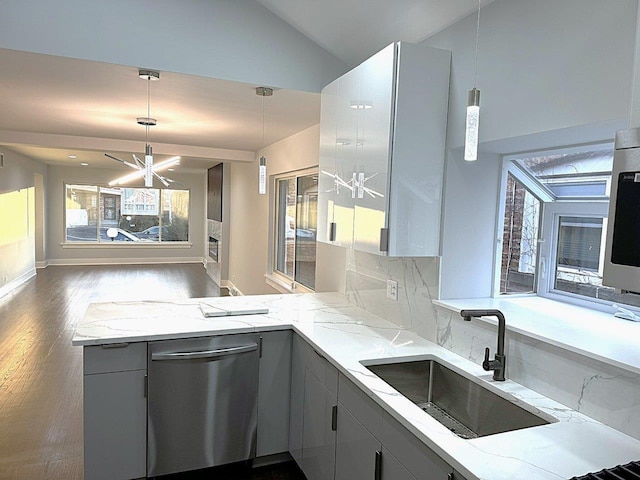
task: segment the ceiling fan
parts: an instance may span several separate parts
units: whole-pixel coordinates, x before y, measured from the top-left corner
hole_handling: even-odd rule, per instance
[[[124,176],[108,182],[110,186],[115,186],[123,184],[139,178],[145,177],[145,187],[153,187],[152,181],[153,177],[157,178],[165,187],[169,187],[173,184],[184,187],[181,183],[156,173],[160,170],[176,165],[180,163],[180,156],[172,157],[162,162],[149,166],[148,162],[143,162],[134,154],[132,154],[135,163],[124,160],[107,153],[103,154],[109,158],[117,161],[135,170],[135,171]],[[150,178],[151,182],[146,179]]]

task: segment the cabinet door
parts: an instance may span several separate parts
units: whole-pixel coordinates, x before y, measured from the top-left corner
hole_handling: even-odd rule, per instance
[[[381,454],[381,471],[380,480],[417,480],[387,449],[383,447]]]
[[[336,141],[337,127],[338,87],[339,79],[322,89],[321,96],[321,111],[319,157],[318,192],[317,233],[317,240],[326,243],[331,243],[335,240],[330,237],[331,225],[334,221],[334,209],[339,181],[335,178],[336,170],[336,160],[337,146]]]
[[[354,213],[354,249],[380,254],[380,229],[387,227],[387,209],[389,198],[389,183],[394,95],[396,45],[392,44],[364,62],[357,68],[360,76],[360,85],[357,104],[358,120],[358,131],[356,163],[357,183]]]
[[[89,480],[100,479],[111,480],[146,477],[146,412],[147,404],[145,394],[145,370],[88,375],[84,375],[84,479]]]
[[[291,362],[291,383],[290,402],[289,425],[289,451],[295,461],[300,465],[302,459],[303,435],[303,417],[304,395],[304,342],[299,336],[294,334],[292,339]]]
[[[335,480],[374,480],[376,472],[376,455],[380,455],[381,449],[381,443],[340,403],[338,407],[335,471]]]
[[[305,373],[304,391],[303,438],[303,457],[300,465],[308,480],[333,480],[334,476],[335,448],[336,435],[332,428],[332,410],[336,400],[328,391],[322,383],[308,368]]]
[[[355,192],[353,182],[356,164],[358,127],[357,129],[358,108],[351,108],[356,105],[359,90],[360,74],[358,70],[354,69],[339,79],[338,85],[336,121],[336,154],[335,173],[335,199],[333,213],[333,221],[336,225],[336,237],[335,244],[351,248],[353,241],[353,223]]]
[[[382,441],[386,449],[413,475],[424,480],[447,480],[454,469],[451,467],[402,425],[388,414],[386,412],[383,416],[383,427]]]
[[[288,451],[289,433],[289,414],[291,370],[291,347],[292,331],[280,331],[278,332],[266,332],[261,335],[262,345],[259,372],[258,403],[258,422],[256,456],[264,456]]]

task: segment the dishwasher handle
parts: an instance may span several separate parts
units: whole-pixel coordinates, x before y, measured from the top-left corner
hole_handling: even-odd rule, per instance
[[[152,361],[163,360],[182,360],[205,359],[211,359],[231,355],[239,354],[254,351],[258,349],[258,345],[254,343],[254,344],[233,347],[219,348],[221,349],[203,351],[164,353],[152,353],[151,358]]]

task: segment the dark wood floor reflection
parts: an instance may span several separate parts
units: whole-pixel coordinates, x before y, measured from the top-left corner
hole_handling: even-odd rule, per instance
[[[0,300],[0,480],[15,479],[75,480],[83,478],[82,441],[82,348],[70,345],[76,324],[82,317],[89,303],[109,301],[178,299],[219,295],[219,290],[200,264],[184,265],[118,266],[51,266],[38,272],[37,276]]]

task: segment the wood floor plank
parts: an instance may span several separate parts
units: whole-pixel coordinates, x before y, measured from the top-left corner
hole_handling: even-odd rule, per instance
[[[23,480],[27,479],[70,480],[82,479],[82,348],[70,345],[76,325],[91,302],[179,299],[220,295],[219,290],[200,264],[181,265],[119,266],[51,266],[38,272],[37,276],[0,300],[0,480]]]

